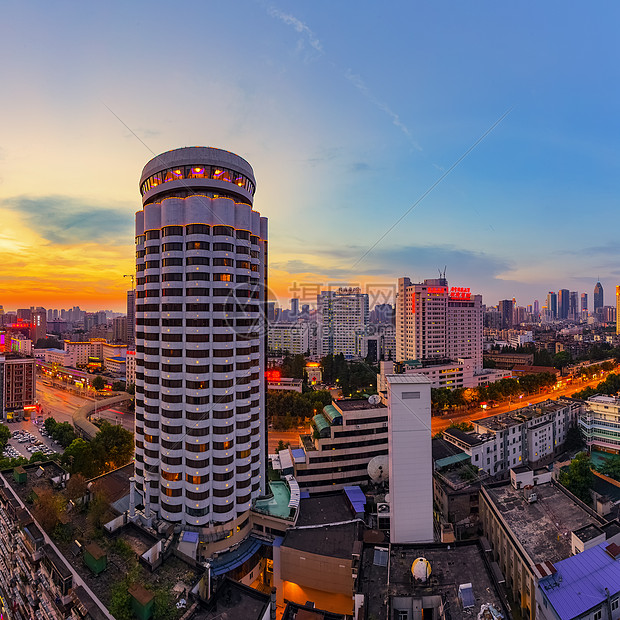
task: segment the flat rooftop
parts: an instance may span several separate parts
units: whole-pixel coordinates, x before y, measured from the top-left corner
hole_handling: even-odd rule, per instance
[[[524,498],[523,491],[514,489],[509,481],[498,485],[483,486],[483,490],[490,498],[496,509],[508,525],[516,538],[526,551],[534,564],[546,561],[554,563],[571,555],[571,533],[592,524],[600,526],[603,522],[600,518],[582,508],[554,483],[539,484],[534,488],[538,501],[529,504]]]
[[[473,433],[468,433],[458,429],[454,428],[449,428],[444,431],[444,435],[450,436],[457,440],[462,442],[469,446],[475,446],[480,444],[484,442],[484,439],[480,435]]]
[[[302,529],[289,528],[286,532],[282,545],[284,547],[288,547],[309,553],[350,560],[355,543],[360,538],[359,523],[346,523],[348,524]]]
[[[474,543],[455,546],[439,545],[393,545],[389,557],[390,587],[387,586],[388,566],[375,565],[375,547],[366,545],[363,553],[359,587],[366,597],[368,617],[385,618],[385,597],[416,597],[440,595],[448,602],[452,620],[476,620],[483,604],[490,603],[499,611],[503,612],[502,604],[484,560],[479,545]],[[417,557],[424,557],[429,561],[431,569],[431,578],[427,584],[414,583],[411,574],[411,566]],[[458,597],[459,585],[471,583],[475,602],[473,607],[464,610]],[[387,545],[378,546],[387,549]]]
[[[300,499],[299,514],[296,526],[319,525],[330,523],[334,523],[353,519],[354,517],[344,491],[341,491],[333,493],[319,494],[308,498]]]
[[[357,399],[355,400],[337,400],[332,403],[336,408],[342,411],[355,411],[371,409],[388,409],[385,405],[381,403],[376,404],[372,404],[366,399]]]
[[[563,409],[568,404],[552,400],[547,400],[542,402],[527,406],[507,413],[480,419],[475,421],[476,424],[494,431],[498,431],[506,429],[537,417]]]

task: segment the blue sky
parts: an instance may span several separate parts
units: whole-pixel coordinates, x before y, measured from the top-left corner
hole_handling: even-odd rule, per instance
[[[258,180],[255,207],[270,220],[271,280],[274,292],[284,301],[292,288],[346,284],[390,288],[399,276],[432,277],[446,265],[449,282],[482,293],[487,304],[515,295],[520,305],[544,299],[548,290],[568,289],[591,294],[599,275],[611,304],[613,287],[620,278],[616,237],[619,187],[619,92],[617,28],[620,8],[612,2],[590,6],[561,3],[282,2],[188,3],[177,6],[157,1],[95,4],[72,2],[5,3],[0,28],[1,78],[0,205],[0,260],[5,264],[2,301],[7,308],[34,304],[121,307],[133,261],[133,213],[141,206],[137,186],[142,167],[154,154],[184,145],[210,145],[234,151],[252,163]],[[383,235],[508,110],[502,122],[381,240]]]

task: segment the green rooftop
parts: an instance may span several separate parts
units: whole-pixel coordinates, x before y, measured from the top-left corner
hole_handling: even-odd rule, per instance
[[[321,413],[320,413],[312,418],[312,423],[318,432],[321,438],[330,436],[330,424],[327,418]]]
[[[323,408],[323,414],[327,419],[331,425],[342,425],[342,414],[332,405],[328,405]]]

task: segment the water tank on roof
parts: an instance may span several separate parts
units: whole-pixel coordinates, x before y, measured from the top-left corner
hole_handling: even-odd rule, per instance
[[[430,563],[426,558],[422,557],[418,557],[413,561],[411,568],[411,572],[415,580],[425,583],[430,576],[431,572],[431,567]]]

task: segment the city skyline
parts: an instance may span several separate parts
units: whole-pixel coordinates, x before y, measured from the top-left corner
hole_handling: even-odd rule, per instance
[[[103,7],[35,4],[8,6],[0,49],[13,61],[1,70],[8,97],[0,104],[5,122],[0,158],[0,210],[4,224],[0,242],[4,307],[124,308],[134,252],[132,220],[140,205],[136,179],[144,161],[156,153],[189,144],[224,147],[253,162],[258,178],[256,209],[270,218],[270,286],[282,304],[295,295],[290,289],[302,285],[393,285],[406,272],[417,282],[433,276],[446,265],[450,282],[469,284],[488,306],[513,296],[524,305],[560,287],[591,294],[598,277],[610,295],[618,280],[617,249],[612,231],[618,185],[617,124],[614,113],[619,102],[614,28],[620,9],[610,3],[599,13],[553,4],[517,8],[486,3],[473,7],[413,7],[399,2],[381,15],[329,5],[295,6],[262,2],[192,8],[192,20],[157,3],[140,2],[111,11]],[[152,36],[166,37],[176,28],[186,33],[174,46],[152,46]],[[489,129],[494,128],[410,213],[406,213]],[[609,225],[583,226],[585,207],[596,219]]]

